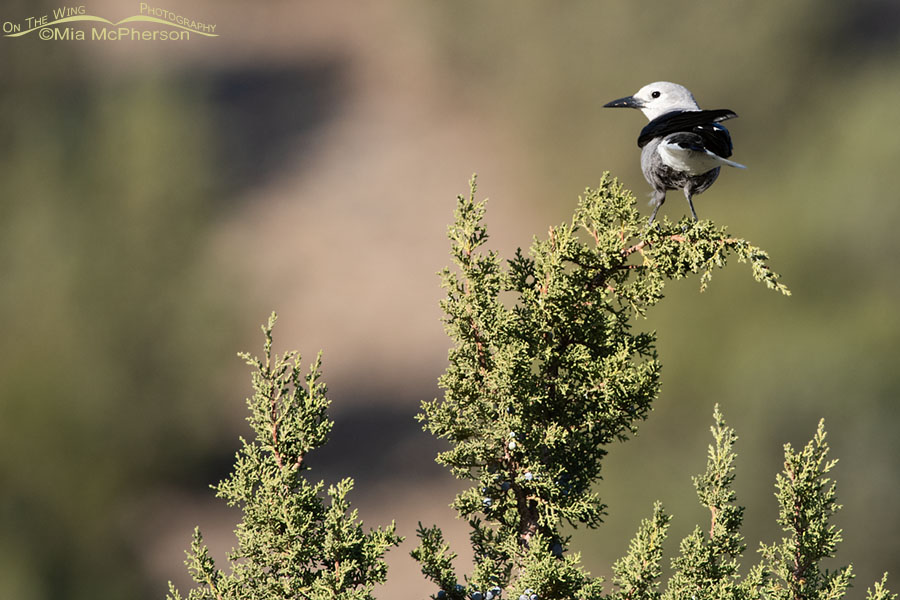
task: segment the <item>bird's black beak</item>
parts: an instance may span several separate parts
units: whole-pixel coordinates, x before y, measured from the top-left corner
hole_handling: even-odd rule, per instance
[[[643,106],[642,102],[632,96],[628,96],[607,103],[603,107],[616,107],[639,108]]]

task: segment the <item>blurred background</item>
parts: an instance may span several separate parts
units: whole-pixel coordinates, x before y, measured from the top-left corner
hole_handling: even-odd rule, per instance
[[[833,452],[845,541],[834,564],[856,564],[856,598],[886,569],[900,591],[900,316],[897,312],[900,205],[893,172],[900,163],[900,3],[890,0],[699,3],[583,2],[246,2],[197,0],[163,7],[216,26],[219,36],[180,43],[41,41],[35,35],[0,39],[0,597],[20,600],[162,598],[169,580],[190,588],[183,560],[193,526],[200,525],[217,558],[223,561],[240,514],[217,501],[208,487],[228,474],[244,423],[250,374],[235,352],[261,352],[260,323],[277,310],[276,349],[300,349],[309,361],[321,347],[336,425],[330,445],[309,457],[313,476],[332,482],[351,475],[358,484],[351,497],[368,527],[396,520],[406,543],[389,554],[390,583],[375,592],[379,598],[422,598],[433,591],[409,557],[417,521],[443,525],[467,569],[466,529],[446,506],[460,485],[432,462],[439,447],[413,420],[420,401],[435,398],[449,343],[440,324],[438,270],[449,263],[445,233],[458,195],[477,170],[493,247],[506,256],[570,217],[579,193],[610,169],[644,202],[648,188],[640,173],[636,136],[646,120],[636,111],[601,111],[602,104],[662,78],[689,86],[703,108],[732,108],[741,118],[728,122],[743,171],[729,170],[696,204],[698,212],[768,250],[794,295],[787,299],[753,282],[746,264],[716,273],[708,292],[699,295],[697,279],[671,284],[667,299],[639,326],[658,331],[663,392],[636,439],[611,447],[599,491],[610,512],[604,528],[574,534],[588,571],[605,576],[657,498],[675,515],[667,548],[709,517],[697,504],[690,478],[703,470],[714,403],[739,434],[736,490],[746,510],[747,565],[755,563],[758,543],[780,539],[772,488],[786,442],[802,447],[824,416]],[[21,21],[58,5],[6,0],[0,21]],[[86,4],[87,12],[116,21],[137,13],[137,5],[107,0]],[[661,213],[677,220],[688,208],[674,193]]]

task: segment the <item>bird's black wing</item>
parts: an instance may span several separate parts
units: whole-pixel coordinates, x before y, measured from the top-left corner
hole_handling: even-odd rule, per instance
[[[653,120],[641,130],[638,140],[638,146],[643,147],[653,139],[666,136],[673,133],[693,133],[699,136],[702,140],[704,148],[724,158],[731,156],[732,152],[732,145],[730,136],[726,128],[718,123],[728,119],[737,117],[735,112],[725,109],[690,111],[679,111],[667,113]]]

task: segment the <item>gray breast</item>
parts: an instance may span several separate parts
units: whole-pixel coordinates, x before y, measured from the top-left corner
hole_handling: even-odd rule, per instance
[[[691,194],[697,194],[701,193],[710,187],[718,177],[720,168],[716,168],[706,173],[696,176],[691,176],[684,172],[674,170],[663,162],[658,152],[658,147],[663,138],[654,138],[642,148],[641,161],[641,168],[646,180],[656,190],[662,192],[669,189],[683,189],[689,186]]]

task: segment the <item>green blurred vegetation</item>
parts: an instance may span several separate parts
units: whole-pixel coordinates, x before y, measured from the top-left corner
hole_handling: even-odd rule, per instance
[[[186,478],[205,462],[226,421],[221,409],[223,374],[233,359],[236,342],[219,324],[237,304],[223,292],[224,279],[205,248],[211,219],[213,186],[208,157],[206,119],[196,100],[151,72],[109,80],[96,77],[60,46],[4,40],[0,99],[0,195],[0,332],[0,597],[21,600],[44,598],[130,598],[147,585],[136,557],[141,548],[143,508],[159,486]]]

